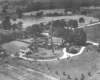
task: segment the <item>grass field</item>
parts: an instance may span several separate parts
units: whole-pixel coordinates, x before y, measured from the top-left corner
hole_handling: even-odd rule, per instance
[[[35,18],[36,17],[33,18],[29,17],[27,18],[17,19],[17,21],[13,21],[11,18],[11,24],[18,23],[19,21],[23,22],[23,28],[25,28],[34,24],[38,24],[42,22],[45,23],[51,21],[55,19],[65,19],[67,21],[71,19],[76,20],[78,21],[80,17],[84,17],[85,19],[85,23],[83,25],[89,24],[92,19],[93,22],[97,22],[98,20],[98,19],[90,17],[88,17],[81,15],[74,15],[70,16],[66,16],[52,17],[47,17]],[[2,22],[1,20],[0,23]]]
[[[100,68],[99,69],[100,65],[100,54],[96,52],[97,48],[97,47],[90,45],[90,47],[92,51],[88,51],[88,53],[86,48],[85,51],[84,50],[83,54],[80,55],[75,57],[72,57],[70,61],[69,60],[69,63],[67,59],[58,61],[48,62],[32,62],[18,59],[14,60],[12,60],[9,58],[8,58],[10,65],[16,66],[20,66],[18,65],[26,67],[31,68],[40,72],[42,72],[46,74],[50,75],[56,78],[61,78],[61,80],[73,80],[77,77],[79,80],[81,77],[82,72],[85,76],[86,77],[85,80],[88,80],[89,76],[88,75],[89,70],[93,76],[93,74],[97,74],[96,73]],[[22,46],[26,45],[25,46],[27,45],[20,43],[19,45],[19,43],[15,41],[15,42],[4,44],[4,46],[8,49],[10,50],[7,50],[10,55],[12,53],[13,54],[15,50],[17,50],[18,47],[24,45]],[[94,63],[92,64],[97,66],[96,67],[92,69],[89,67],[91,67],[91,63]],[[68,75],[70,75],[72,79],[68,79]],[[48,63],[48,67],[47,68],[46,63]],[[65,72],[66,75],[62,74]],[[58,73],[58,74],[56,73],[57,71]],[[38,65],[41,64],[40,66]],[[51,54],[50,52],[49,54]],[[49,67],[49,71],[48,69]]]
[[[86,27],[84,27],[84,30],[87,34],[88,41],[89,40],[96,42],[100,42],[100,24],[95,25]]]
[[[100,65],[99,66],[100,62],[99,64],[100,58],[100,54],[96,52],[97,47],[91,45],[90,48],[93,50],[88,52],[87,52],[86,48],[84,52],[84,53],[78,56],[71,58],[72,61],[68,61],[70,62],[68,63],[67,59],[53,62],[47,62],[48,64],[48,66],[47,68],[46,66],[46,62],[31,62],[22,60],[9,60],[10,62],[10,64],[15,65],[20,65],[31,68],[38,71],[51,75],[54,77],[59,78],[61,78],[61,80],[67,80],[65,79],[70,80],[67,78],[68,76],[69,75],[70,75],[72,79],[71,80],[74,80],[76,76],[79,80],[81,77],[82,72],[85,76],[86,77],[85,80],[88,80],[86,79],[90,76],[88,76],[88,72],[90,71],[92,75],[96,73],[95,72],[99,70],[100,68],[99,69]],[[96,67],[92,69],[89,67],[91,67],[91,63],[94,63],[92,64],[97,66]],[[50,68],[50,72],[48,72],[48,68],[49,67]],[[66,74],[66,76],[64,75],[63,74],[64,71]],[[56,74],[56,70],[58,73],[59,74]],[[37,64],[41,64],[41,66],[40,66]],[[12,49],[11,53],[13,51]]]

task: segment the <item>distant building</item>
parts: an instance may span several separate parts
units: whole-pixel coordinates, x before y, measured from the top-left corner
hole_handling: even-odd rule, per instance
[[[67,11],[67,15],[72,15],[72,11]]]
[[[26,47],[24,47],[22,46],[19,51],[19,54],[23,55],[27,55],[25,54],[30,51],[30,49]]]
[[[62,38],[54,37],[52,37],[52,40],[53,44],[58,45],[62,45]],[[51,42],[51,39],[48,39],[48,44],[52,43]],[[63,41],[64,43],[64,40]]]
[[[50,30],[47,30],[42,33],[42,34],[47,37],[51,36],[50,35]]]

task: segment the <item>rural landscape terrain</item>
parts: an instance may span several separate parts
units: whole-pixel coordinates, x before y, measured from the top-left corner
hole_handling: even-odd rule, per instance
[[[0,80],[100,80],[100,0],[0,0]]]

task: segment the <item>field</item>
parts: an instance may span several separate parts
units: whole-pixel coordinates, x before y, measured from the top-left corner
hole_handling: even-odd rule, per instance
[[[94,76],[89,76],[88,73],[89,72],[91,72],[92,75],[95,74],[97,76],[96,72],[100,69],[99,66],[100,68],[100,62],[99,64],[100,58],[99,54],[100,55],[96,50],[97,50],[97,47],[92,45],[89,46],[91,49],[92,50],[87,52],[87,47],[85,50],[81,55],[74,57],[71,58],[69,62],[67,59],[58,61],[44,62],[32,62],[19,59],[14,60],[10,60],[12,59],[8,57],[9,64],[16,67],[20,65],[21,66],[33,69],[40,72],[50,75],[56,78],[61,78],[61,80],[67,80],[65,79],[69,80],[68,77],[69,74],[72,79],[70,80],[74,80],[77,76],[78,79],[80,79],[82,74],[83,73],[85,77],[85,80],[88,80],[88,78],[92,77]],[[21,42],[20,42],[15,41],[10,43],[4,44],[4,46],[7,50],[8,48],[7,53],[12,54],[22,46],[27,46],[27,45]],[[97,65],[93,68],[91,68],[91,62],[93,64],[92,66]],[[16,72],[11,73],[16,75]],[[17,70],[19,74],[20,71]],[[22,74],[19,76],[23,76],[25,78]],[[89,80],[93,80],[94,79],[89,79]],[[35,80],[39,80],[41,79],[37,79]],[[18,69],[20,69],[19,66]],[[3,75],[2,72],[1,75]],[[48,68],[47,66],[48,63]],[[49,54],[51,54],[50,52]],[[27,80],[26,78],[25,80]],[[27,73],[26,74],[27,76]]]
[[[98,25],[89,26],[84,28],[84,30],[87,34],[88,40],[90,40],[96,42],[100,42],[100,24],[96,24]]]
[[[80,17],[84,17],[85,19],[85,23],[83,25],[89,24],[92,19],[93,22],[97,22],[98,20],[98,19],[90,17],[88,17],[80,15],[75,15],[71,16],[66,16],[52,17],[48,17],[34,18],[29,18],[17,19],[17,21],[15,21],[11,20],[11,24],[18,23],[19,21],[23,22],[23,28],[25,28],[34,24],[38,24],[42,22],[45,23],[49,21],[51,21],[55,19],[65,19],[67,21],[71,19],[78,20],[79,20]],[[1,24],[1,20],[0,22]],[[32,21],[32,19],[33,19],[33,20]],[[79,23],[79,25],[80,25],[80,24]]]
[[[75,80],[75,78],[79,78],[77,79],[80,80],[82,76],[82,73],[85,77],[84,80],[95,80],[96,78],[100,79],[100,76],[99,78],[98,74],[100,70],[100,53],[98,52],[97,51],[98,47],[96,46],[90,45],[89,44],[81,55],[70,58],[70,60],[66,59],[54,61],[46,62],[47,61],[36,62],[32,62],[20,59],[18,59],[12,60],[10,56],[6,59],[10,62],[8,63],[3,63],[3,61],[1,58],[0,65],[1,63],[0,70],[0,80],[34,80],[48,80],[46,75],[46,77],[45,77],[42,75],[43,73],[49,75],[49,79],[50,77],[50,75],[58,79],[60,78],[62,80]],[[88,24],[91,20],[91,18],[93,22],[95,22],[99,20],[91,17],[88,17],[80,15],[73,15],[71,16],[50,17],[34,18],[29,18],[17,19],[17,21],[12,21],[11,19],[12,25],[13,23],[17,23],[22,20],[24,28],[33,24],[39,23],[42,22],[46,22],[50,21],[54,19],[66,19],[66,22],[69,19],[73,19],[77,20],[81,17],[84,17],[85,19],[85,24],[82,25],[84,25]],[[99,24],[97,25],[96,25],[88,27],[86,26],[84,29],[87,34],[88,41],[89,40],[96,42],[99,42],[100,38],[100,34],[99,30],[100,24]],[[6,51],[9,55],[14,54],[18,52],[21,46],[26,46],[30,45],[22,42],[16,41],[12,41],[14,42],[6,43],[2,46],[6,49]],[[38,55],[43,57],[53,56],[51,50],[47,50],[39,47],[40,53],[35,53],[38,54]],[[56,50],[56,54],[63,55],[62,49],[57,52]],[[30,68],[34,70],[37,70],[32,72],[27,70]],[[36,74],[38,73],[36,71],[43,72],[42,73],[41,75],[39,74],[41,73]],[[87,48],[88,46],[91,50],[88,51]],[[35,55],[31,55],[31,56],[33,59]],[[41,53],[46,53],[46,56],[43,54]],[[91,75],[88,74],[90,71]],[[1,30],[0,32],[5,32]],[[42,76],[41,77],[37,77],[39,76],[37,75]],[[67,77],[70,76],[70,79]],[[5,34],[7,34],[6,32]]]

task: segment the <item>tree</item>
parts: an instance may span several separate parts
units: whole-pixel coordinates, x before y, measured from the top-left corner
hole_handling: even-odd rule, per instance
[[[18,30],[18,26],[15,22],[13,25],[12,23],[12,29],[14,32],[17,28]]]
[[[91,76],[92,76],[91,72],[89,70],[88,75]]]
[[[33,11],[37,11],[42,9],[42,4],[39,2],[35,2],[34,5],[33,9],[35,10]]]
[[[41,7],[43,7],[41,2],[36,2],[30,1],[26,7],[25,11],[28,12],[34,11],[38,11],[39,10],[43,8]]]
[[[96,16],[99,20],[100,22],[100,14],[98,13],[97,12]]]
[[[74,31],[69,29],[65,29],[63,32],[63,37],[65,41],[64,43],[74,43],[74,39],[75,35]]]
[[[55,3],[51,1],[49,4],[49,9],[54,9],[55,7],[55,5],[54,7]]]
[[[41,17],[43,15],[43,11],[39,12],[36,13],[36,17]]]
[[[26,27],[25,29],[28,34],[29,37],[33,36],[32,27],[33,26],[28,26],[30,27]]]
[[[65,9],[70,8],[68,9],[74,8],[74,2],[75,4],[74,0],[64,0],[64,4],[63,2],[64,6]]]
[[[85,77],[83,73],[81,75],[81,80],[84,80]]]
[[[68,75],[68,79],[71,79],[70,75]]]
[[[78,27],[78,23],[77,20],[69,20],[68,22],[68,26],[73,28],[77,28]]]
[[[0,33],[0,44],[3,44],[4,37],[3,33]]]
[[[23,28],[23,22],[19,21],[18,24],[18,29],[20,32]]]
[[[82,0],[81,5],[81,7],[87,7],[87,15],[89,11],[90,4],[89,0]]]
[[[43,31],[42,27],[41,27],[37,24],[33,25],[32,26],[32,32],[36,35],[34,36],[39,36],[37,37],[41,36],[41,34]]]
[[[41,28],[39,24],[35,24],[31,26],[26,28],[26,30],[30,36],[31,34],[32,38],[34,36],[38,37],[41,36],[41,32],[42,33],[44,29],[42,27]]]
[[[6,9],[3,9],[2,12],[4,14],[8,13],[7,12]]]
[[[5,62],[6,57],[8,56],[4,48],[3,48],[1,52],[0,51],[1,55],[0,56],[2,57]]]
[[[16,13],[18,16],[18,18],[22,18],[22,9],[18,8],[16,9]]]
[[[87,36],[85,32],[84,33],[83,29],[76,29],[75,32],[75,37],[72,39],[74,39],[74,43],[78,45],[85,45],[85,44],[87,40]]]
[[[100,0],[94,0],[92,1],[93,5],[93,6],[98,7],[96,6],[100,6]]]
[[[81,26],[83,22],[84,24],[85,20],[82,16],[80,19],[79,17],[79,23],[81,23]]]
[[[77,76],[75,79],[76,80],[78,80]]]
[[[85,10],[81,11],[82,16],[83,15],[86,15],[87,14],[87,10]]]
[[[1,24],[4,29],[6,30],[10,30],[12,26],[11,25],[10,19],[9,16],[6,16],[4,20],[3,20]]]
[[[57,20],[53,21],[53,24],[52,25],[54,29],[59,28],[63,28],[67,26],[67,24],[65,20],[63,19],[59,20]]]

